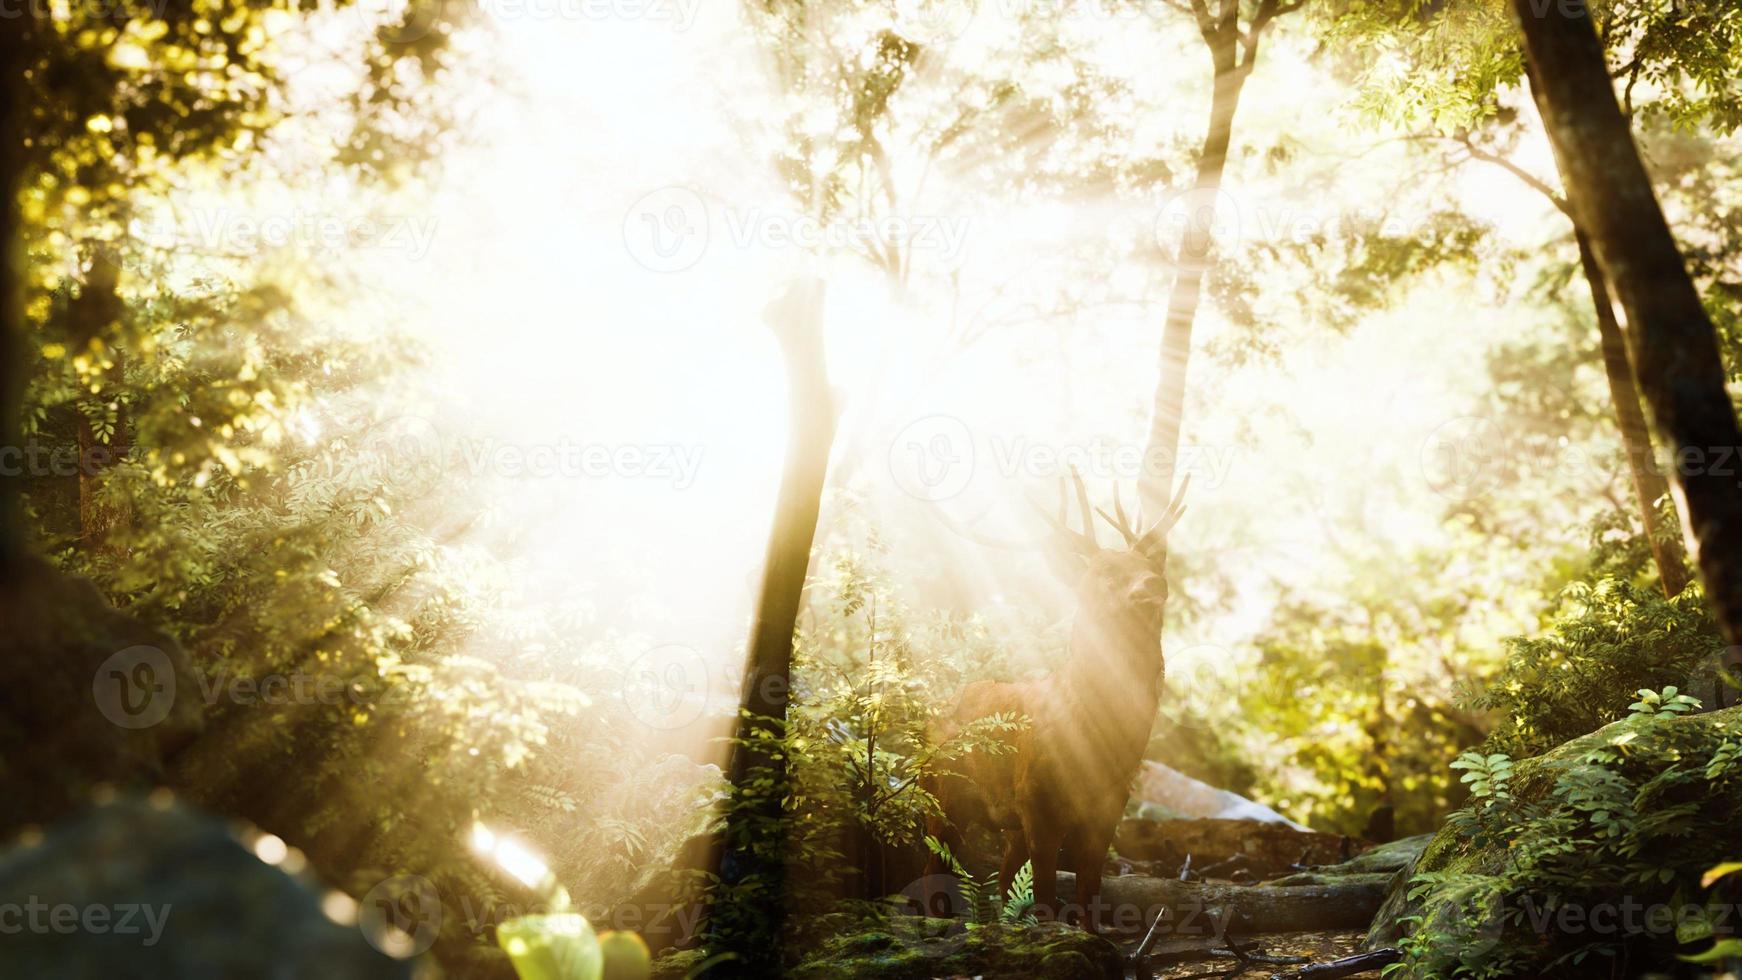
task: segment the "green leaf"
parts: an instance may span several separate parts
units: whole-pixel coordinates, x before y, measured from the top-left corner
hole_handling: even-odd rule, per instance
[[[1713,947],[1699,954],[1681,956],[1680,959],[1686,962],[1700,964],[1712,963],[1734,957],[1742,957],[1742,939],[1732,938],[1726,938],[1715,943]]]
[[[603,956],[592,926],[578,913],[555,914],[523,916],[507,920],[497,928],[497,942],[507,954],[520,980],[598,980],[602,976]]]
[[[1719,880],[1738,871],[1742,871],[1742,862],[1723,862],[1709,869],[1702,875],[1701,882],[1702,887],[1709,888]]]

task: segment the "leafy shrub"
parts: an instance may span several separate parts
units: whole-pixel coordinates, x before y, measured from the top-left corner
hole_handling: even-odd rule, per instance
[[[1742,831],[1733,818],[1742,802],[1742,712],[1732,709],[1708,714],[1637,713],[1534,759],[1515,763],[1502,753],[1468,753],[1458,761],[1472,795],[1431,846],[1411,883],[1410,898],[1420,906],[1400,970],[1410,977],[1580,976],[1677,968],[1677,957],[1739,928],[1704,874],[1718,856],[1742,849]]]
[[[1653,588],[1603,574],[1591,581],[1575,583],[1563,591],[1557,612],[1541,635],[1509,639],[1507,662],[1472,703],[1496,712],[1499,721],[1486,742],[1486,750],[1522,758],[1534,755],[1624,717],[1628,709],[1620,698],[1629,692],[1670,688],[1705,690],[1717,685],[1714,667],[1726,646],[1705,608],[1703,593],[1695,584],[1668,601]]]
[[[937,855],[959,882],[971,927],[999,924],[1012,925],[1032,925],[1037,921],[1032,911],[1035,904],[1032,862],[1027,862],[1014,874],[1007,888],[999,879],[999,872],[993,872],[982,879],[977,879],[961,865],[945,844],[934,837],[928,835],[924,840],[928,850]]]

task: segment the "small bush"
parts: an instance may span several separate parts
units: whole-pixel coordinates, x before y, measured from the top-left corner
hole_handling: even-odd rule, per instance
[[[1627,716],[1627,695],[1644,689],[1654,691],[1673,686],[1696,697],[1710,697],[1717,685],[1715,666],[1726,645],[1705,608],[1704,593],[1694,584],[1671,600],[1650,588],[1616,577],[1601,576],[1592,581],[1575,583],[1562,592],[1560,606],[1542,634],[1509,639],[1507,662],[1472,703],[1498,713],[1498,723],[1485,744],[1486,751],[1521,758],[1532,756]]]

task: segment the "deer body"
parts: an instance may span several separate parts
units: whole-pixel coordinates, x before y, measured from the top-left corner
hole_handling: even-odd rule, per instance
[[[1000,883],[1006,888],[1023,863],[1032,859],[1037,903],[1053,909],[1060,852],[1077,874],[1076,909],[1093,929],[1103,864],[1149,739],[1165,676],[1160,633],[1166,596],[1164,535],[1181,510],[1178,496],[1167,514],[1149,532],[1139,535],[1125,524],[1122,507],[1115,525],[1125,536],[1130,550],[1100,550],[1090,529],[1073,539],[1088,562],[1076,589],[1077,607],[1067,664],[1047,677],[1020,683],[982,682],[967,685],[934,735],[945,740],[973,721],[995,714],[1027,716],[1031,724],[1008,738],[1008,754],[969,753],[933,785],[946,819],[933,819],[930,831],[957,849],[963,828],[979,822],[1003,831],[1005,846]],[[1078,496],[1088,521],[1087,499],[1078,480]]]

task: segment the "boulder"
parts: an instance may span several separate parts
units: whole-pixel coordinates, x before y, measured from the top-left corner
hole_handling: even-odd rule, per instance
[[[202,726],[201,690],[186,654],[171,638],[114,609],[89,581],[63,573],[42,559],[26,556],[22,570],[0,589],[0,620],[6,634],[0,641],[0,779],[11,791],[0,794],[0,834],[58,819],[86,803],[95,789],[104,784],[145,789],[156,782],[166,757],[198,734]]]
[[[1159,762],[1145,760],[1133,784],[1132,799],[1140,806],[1145,803],[1158,805],[1184,818],[1239,820],[1283,824],[1300,831],[1308,831],[1307,827],[1291,820],[1272,809],[1235,793],[1215,787],[1186,775]]]
[[[1529,976],[1548,969],[1556,957],[1595,939],[1625,948],[1630,966],[1643,970],[1652,959],[1670,964],[1697,937],[1648,927],[1599,926],[1598,912],[1643,908],[1679,909],[1700,898],[1699,877],[1710,865],[1742,853],[1742,828],[1730,815],[1742,809],[1742,790],[1734,777],[1708,777],[1697,808],[1657,833],[1642,831],[1635,846],[1648,847],[1657,875],[1616,888],[1602,881],[1583,886],[1558,877],[1541,883],[1539,892],[1529,883],[1548,869],[1517,876],[1514,855],[1542,842],[1518,837],[1483,841],[1449,824],[1437,833],[1415,861],[1395,873],[1367,934],[1366,949],[1396,946],[1413,928],[1427,928],[1441,939],[1433,953],[1450,961],[1506,963]],[[1592,758],[1612,759],[1603,765],[1621,793],[1645,800],[1643,787],[1675,771],[1699,773],[1720,750],[1742,738],[1742,707],[1686,716],[1625,718],[1514,765],[1510,789],[1517,806],[1551,806],[1538,826],[1557,826],[1571,838],[1583,833],[1590,817],[1553,791],[1561,779],[1592,780]],[[1432,909],[1424,897],[1410,897],[1414,877],[1432,872],[1452,890]],[[1569,909],[1579,916],[1592,915],[1588,927],[1581,917],[1563,929],[1565,919],[1546,915],[1539,925],[1530,919],[1537,909]],[[1661,795],[1652,806],[1668,807]],[[1638,825],[1653,826],[1643,813]]]
[[[229,978],[318,977],[322,980],[405,980],[411,976],[409,964],[378,952],[356,924],[358,904],[274,865],[296,865],[302,857],[275,839],[176,804],[165,792],[146,799],[128,798],[92,808],[43,835],[29,833],[0,854],[0,905],[18,910],[17,931],[5,936],[0,978],[91,977],[120,978]]]

